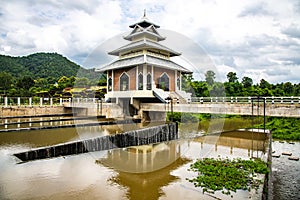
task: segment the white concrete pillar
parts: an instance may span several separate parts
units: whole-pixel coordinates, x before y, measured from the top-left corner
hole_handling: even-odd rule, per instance
[[[156,86],[155,87],[154,74],[154,67],[152,64],[151,69],[151,77],[152,81],[151,79],[152,87],[151,85],[152,91]]]
[[[62,103],[62,98],[60,98],[59,101],[60,102],[60,106],[64,105]]]
[[[8,97],[4,97],[4,104],[6,108],[8,105]]]
[[[20,97],[17,98],[17,104],[19,108],[20,105]]]
[[[180,86],[179,90],[182,90],[182,74],[180,70]]]
[[[138,79],[139,71],[138,73],[139,66],[136,66],[136,90],[138,90]]]
[[[143,67],[143,90],[146,90],[147,89],[146,85],[147,87],[147,64],[144,64]]]
[[[50,98],[50,104],[51,108],[53,105],[53,100],[54,99]]]
[[[29,105],[31,108],[32,104],[32,97],[30,97],[29,100]]]
[[[177,74],[177,70],[175,70],[175,82],[174,80],[175,84],[175,91],[179,90],[177,83],[177,77],[178,79]]]
[[[43,100],[44,99],[40,98],[40,106],[44,105],[43,104]]]
[[[111,76],[112,80],[112,90],[110,91],[114,91],[114,73],[112,69],[112,78]]]

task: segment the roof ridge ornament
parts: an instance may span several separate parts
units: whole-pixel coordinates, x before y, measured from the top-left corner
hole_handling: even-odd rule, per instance
[[[144,9],[144,13],[142,18],[140,19],[143,20],[149,20],[146,15],[146,9]]]

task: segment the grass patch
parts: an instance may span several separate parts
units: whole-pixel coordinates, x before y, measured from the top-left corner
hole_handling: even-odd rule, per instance
[[[190,166],[190,170],[198,173],[197,177],[192,179],[186,179],[190,182],[194,183],[194,187],[203,187],[203,192],[213,193],[216,191],[222,191],[223,194],[229,195],[239,189],[244,190],[258,189],[259,185],[262,184],[262,180],[257,178],[257,174],[268,174],[269,170],[266,163],[260,159],[243,160],[239,158],[233,160],[217,158],[218,159],[210,158],[203,158],[205,159],[198,160]]]

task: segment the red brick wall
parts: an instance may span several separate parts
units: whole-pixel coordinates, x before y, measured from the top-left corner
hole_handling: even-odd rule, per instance
[[[118,91],[120,90],[119,81],[120,77],[123,72],[126,72],[129,76],[129,90],[136,90],[136,67],[128,67],[130,68],[126,68],[114,70],[114,91]]]

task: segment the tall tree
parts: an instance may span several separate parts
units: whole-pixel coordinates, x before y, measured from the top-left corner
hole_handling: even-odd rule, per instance
[[[293,96],[294,94],[294,89],[293,85],[289,82],[285,82],[287,83],[284,83],[283,87],[285,94],[285,95],[289,96]]]
[[[208,70],[205,75],[205,79],[208,85],[212,86],[214,84],[215,76],[215,72],[211,70]]]
[[[244,88],[248,88],[252,86],[253,82],[254,81],[250,78],[245,76],[245,77],[242,78],[242,83],[244,87]]]
[[[7,90],[8,90],[12,87],[13,79],[14,79],[10,73],[6,72],[0,72],[0,90],[2,90],[3,94],[6,95]]]
[[[27,90],[28,90],[32,87],[33,87],[35,83],[33,79],[29,76],[25,76],[20,78],[17,80],[17,87],[20,88]]]
[[[227,75],[228,82],[229,82],[233,83],[238,82],[238,78],[236,73],[234,72],[229,72]]]
[[[260,83],[259,85],[261,89],[269,88],[270,86],[270,85],[266,80],[262,79],[261,78]]]
[[[184,74],[182,77],[182,82],[181,86],[183,91],[190,92],[192,92],[193,89],[191,83],[192,85],[193,79],[193,78],[192,74]]]

